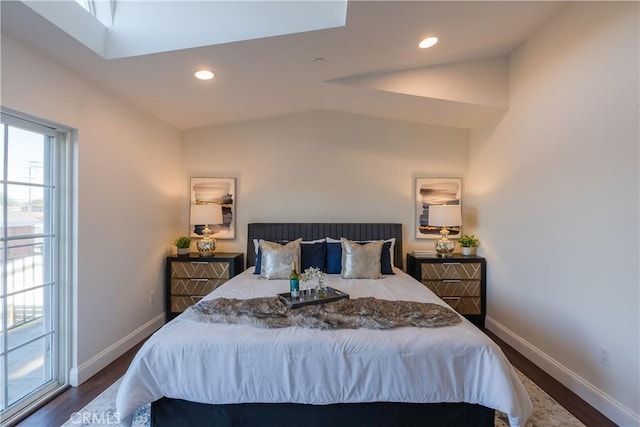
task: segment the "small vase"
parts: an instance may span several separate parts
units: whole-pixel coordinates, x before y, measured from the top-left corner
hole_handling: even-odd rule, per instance
[[[462,252],[463,256],[469,256],[474,255],[475,251],[475,248],[473,247],[462,247]]]
[[[318,284],[316,286],[316,294],[319,298],[323,298],[327,296],[327,289],[323,282],[323,279],[319,278],[318,280]]]
[[[190,248],[177,248],[177,255],[180,256],[188,255],[190,252]]]

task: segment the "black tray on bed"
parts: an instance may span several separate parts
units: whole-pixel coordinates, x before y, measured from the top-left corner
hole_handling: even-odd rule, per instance
[[[309,297],[300,292],[301,297],[297,298],[296,300],[292,300],[290,292],[278,294],[278,296],[289,308],[297,308],[306,305],[312,305],[335,301],[346,298],[349,298],[349,294],[331,287],[327,287],[327,295],[323,297],[317,296]]]

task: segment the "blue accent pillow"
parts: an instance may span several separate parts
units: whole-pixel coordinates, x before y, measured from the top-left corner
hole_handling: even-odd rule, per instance
[[[261,272],[261,265],[262,251],[258,246],[258,251],[256,257],[256,262],[253,275],[254,274],[260,274]]]
[[[326,242],[326,274],[341,274],[341,264],[342,252],[341,243]]]
[[[326,274],[340,274],[342,267],[341,260],[342,262],[342,250],[341,243],[331,242],[326,242],[326,249],[327,258],[326,263]],[[391,248],[392,242],[386,241],[383,246],[381,256],[381,273],[387,275],[394,275],[392,262],[391,261]],[[369,242],[363,241],[359,241],[356,243],[364,244]]]
[[[315,267],[323,271],[325,270],[326,248],[326,242],[312,243],[304,243],[304,242],[300,245],[301,249],[301,272],[311,267]]]
[[[385,242],[382,249],[381,258],[381,273],[387,275],[394,275],[393,268],[391,261],[391,242]]]

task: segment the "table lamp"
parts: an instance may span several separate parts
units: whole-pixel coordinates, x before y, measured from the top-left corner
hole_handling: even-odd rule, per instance
[[[222,207],[215,204],[205,204],[201,205],[192,205],[190,215],[190,225],[204,225],[203,234],[203,238],[197,242],[197,248],[201,257],[209,256],[213,256],[216,246],[216,242],[215,238],[211,237],[211,231],[209,228],[209,224],[215,225],[223,223]]]
[[[435,243],[435,248],[438,255],[442,257],[447,257],[452,255],[455,246],[453,241],[448,238],[449,232],[448,227],[458,226],[462,225],[461,209],[460,205],[430,205],[428,211],[428,225],[438,227],[442,227],[440,232],[442,236]]]

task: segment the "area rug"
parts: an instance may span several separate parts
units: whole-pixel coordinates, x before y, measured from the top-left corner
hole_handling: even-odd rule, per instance
[[[569,427],[586,427],[578,420],[522,373],[518,371],[520,377],[531,398],[534,408],[533,413],[525,427],[552,427],[556,426]],[[72,414],[69,419],[62,427],[90,426],[95,427],[112,427],[119,424],[119,417],[115,409],[115,399],[121,380],[119,379],[82,409]],[[133,419],[132,427],[150,427],[150,405],[146,405],[135,412]],[[495,427],[509,427],[507,416],[496,410]]]

